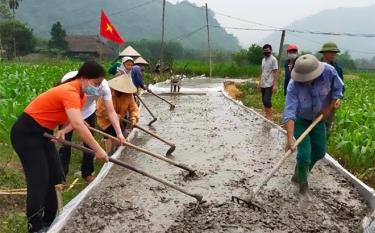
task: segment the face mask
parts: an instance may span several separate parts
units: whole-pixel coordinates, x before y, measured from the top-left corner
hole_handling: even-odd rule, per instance
[[[297,58],[298,54],[296,53],[288,53],[288,59],[293,60]]]
[[[263,52],[264,56],[268,57],[269,56],[271,55],[271,52]]]
[[[83,89],[84,93],[88,95],[95,96],[99,96],[99,87],[95,87],[90,84],[88,86]]]

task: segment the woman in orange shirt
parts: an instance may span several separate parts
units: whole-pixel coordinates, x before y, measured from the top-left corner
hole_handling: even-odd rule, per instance
[[[11,132],[11,141],[13,146],[21,161],[25,174],[27,186],[27,194],[26,213],[28,220],[28,226],[29,232],[36,232],[41,231],[43,227],[48,227],[55,218],[57,210],[57,203],[54,185],[63,183],[64,177],[59,157],[53,142],[43,136],[44,132],[52,134],[54,129],[59,125],[70,123],[79,136],[89,147],[95,151],[95,156],[99,159],[108,161],[107,154],[96,141],[84,123],[81,114],[81,110],[85,102],[86,97],[85,94],[91,94],[101,83],[105,74],[103,67],[94,61],[88,61],[81,66],[77,75],[68,82],[53,88],[37,96],[25,109],[13,126]]]
[[[108,81],[111,90],[112,96],[112,100],[115,111],[118,115],[119,119],[122,119],[128,114],[130,120],[134,126],[138,120],[139,116],[139,111],[133,95],[137,90],[129,77],[124,77],[124,75],[121,75]],[[98,126],[107,133],[113,136],[116,136],[116,132],[111,123],[108,117],[103,98],[98,99],[96,113]],[[106,139],[106,151],[109,153],[115,149],[119,144],[116,140]]]

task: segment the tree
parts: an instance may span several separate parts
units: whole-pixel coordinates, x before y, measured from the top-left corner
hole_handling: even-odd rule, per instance
[[[259,45],[253,44],[247,49],[248,50],[242,49],[238,52],[232,55],[232,59],[239,65],[250,65],[248,64],[260,65],[263,57],[263,49]]]
[[[12,16],[12,15],[9,9],[8,5],[7,0],[0,0],[0,18],[6,19],[10,19]]]
[[[240,65],[244,65],[248,64],[247,56],[248,52],[247,50],[243,49],[242,48],[239,52],[232,54],[232,59],[236,64],[242,66]]]
[[[258,45],[254,44],[253,44],[249,47],[248,52],[248,57],[250,64],[255,64],[260,65],[262,63],[263,53],[263,48]]]
[[[356,68],[356,66],[354,61],[348,51],[345,51],[344,53],[337,55],[336,59],[337,63],[343,67],[345,69],[351,70],[355,70]]]
[[[25,55],[33,51],[35,47],[36,41],[33,35],[32,30],[25,25],[18,21],[11,20],[7,20],[0,23],[0,40],[4,49],[6,50],[6,54],[8,58],[12,58],[15,53],[13,39],[16,38],[16,46],[17,54]]]
[[[48,43],[48,47],[51,49],[57,49],[61,50],[66,51],[68,47],[68,44],[66,40],[65,41],[66,33],[66,32],[62,27],[61,23],[59,21],[52,25],[52,26],[50,34],[51,34],[51,39]]]
[[[14,57],[16,57],[16,37],[15,39],[16,34],[15,29],[16,31],[15,26],[16,21],[15,18],[15,10],[19,8],[19,2],[23,1],[21,0],[9,0],[9,8],[12,9],[13,21],[13,36],[14,34],[13,43],[13,47]]]

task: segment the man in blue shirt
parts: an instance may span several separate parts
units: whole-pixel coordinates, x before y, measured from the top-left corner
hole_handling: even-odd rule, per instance
[[[291,75],[292,80],[290,82],[287,89],[286,102],[283,119],[286,124],[287,136],[287,149],[292,149],[295,141],[293,137],[298,138],[321,113],[324,115],[324,119],[329,118],[332,114],[333,110],[338,107],[336,104],[338,99],[342,98],[343,83],[333,66],[319,61],[315,56],[309,55],[304,55],[297,59]],[[311,170],[317,161],[323,158],[326,152],[326,129],[325,120],[317,124],[314,128],[297,147],[297,163],[292,181],[299,184],[300,192],[302,195],[308,194],[308,175]]]

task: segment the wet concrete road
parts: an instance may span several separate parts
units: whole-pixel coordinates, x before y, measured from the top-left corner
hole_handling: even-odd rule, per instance
[[[122,159],[157,176],[164,178],[194,193],[201,193],[208,202],[195,211],[195,199],[174,190],[136,173],[131,173],[120,167],[113,167],[106,179],[83,201],[62,232],[232,232],[357,232],[360,228],[360,222],[367,212],[368,208],[358,193],[347,180],[322,161],[315,167],[310,177],[312,202],[309,206],[298,198],[297,189],[290,181],[295,162],[292,156],[255,199],[257,204],[263,207],[266,211],[252,210],[230,202],[231,194],[245,195],[260,182],[283,152],[285,138],[282,132],[270,126],[258,116],[245,110],[224,98],[221,92],[213,91],[203,95],[163,96],[178,106],[172,112],[167,105],[152,96],[145,96],[144,100],[151,106],[159,120],[154,123],[154,132],[166,139],[175,142],[177,148],[172,158],[198,170],[198,178],[184,178],[187,172],[144,154],[128,149],[123,151]],[[137,132],[132,143],[163,155],[170,147],[141,132]],[[208,84],[204,81],[185,83],[184,87],[217,87],[215,83]],[[143,110],[140,125],[146,125],[152,118]]]

